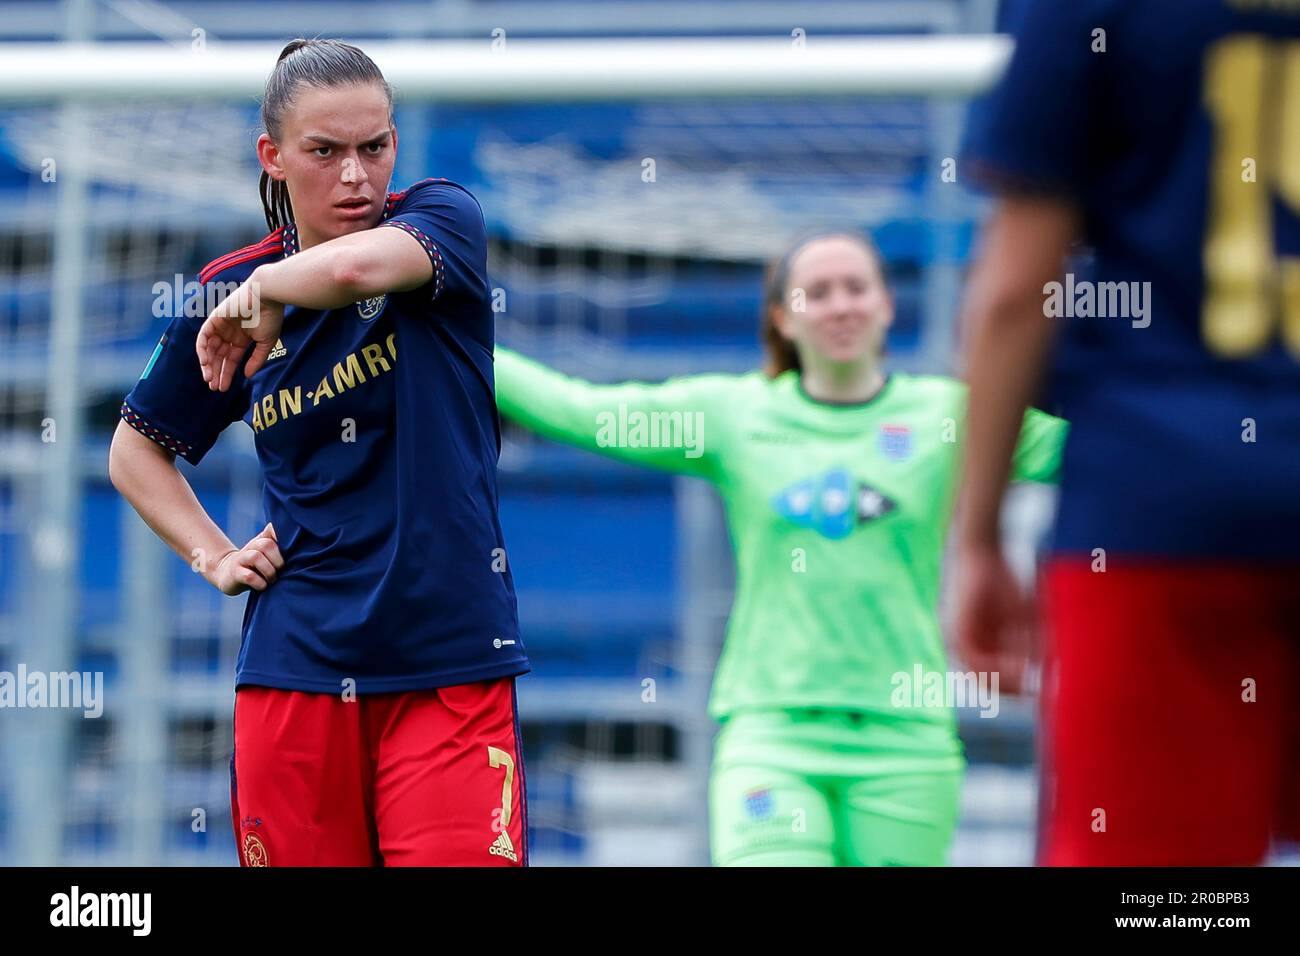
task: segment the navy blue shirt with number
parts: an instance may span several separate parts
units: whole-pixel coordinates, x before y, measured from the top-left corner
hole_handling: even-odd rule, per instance
[[[1291,0],[1022,0],[1006,7],[1016,48],[1007,72],[993,92],[973,106],[961,168],[965,177],[1003,194],[1035,194],[1070,199],[1081,212],[1091,261],[1073,264],[1073,308],[1060,289],[1061,323],[1051,391],[1052,409],[1072,421],[1064,457],[1056,545],[1063,553],[1268,559],[1300,556],[1300,118],[1300,2]],[[1138,316],[1131,293],[1148,291],[1144,314]],[[1091,317],[1084,285],[1093,282]]]
[[[446,180],[426,180],[388,198],[380,228],[401,228],[420,241],[434,266],[426,286],[326,311],[287,307],[281,336],[264,367],[248,380],[240,368],[228,393],[211,392],[202,380],[194,344],[206,310],[173,320],[141,379],[123,402],[122,416],[131,426],[196,465],[228,425],[241,419],[252,429],[264,479],[264,507],[286,562],[275,583],[248,597],[235,684],[335,693],[352,686],[360,693],[432,688],[521,674],[530,669],[518,632],[515,593],[498,516],[497,467],[501,432],[494,398],[492,313],[486,271],[486,232],[481,210],[471,193]],[[257,267],[298,252],[296,229],[291,223],[256,244],[216,260],[199,275],[204,295],[217,302]]]

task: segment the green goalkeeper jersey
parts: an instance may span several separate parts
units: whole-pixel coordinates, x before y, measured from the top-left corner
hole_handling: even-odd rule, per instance
[[[495,364],[497,403],[502,414],[541,435],[635,464],[708,479],[722,495],[736,561],[736,594],[710,701],[710,714],[720,721],[742,710],[816,707],[887,711],[951,725],[952,708],[910,688],[919,676],[944,675],[946,657],[937,616],[942,558],[958,471],[966,395],[965,385],[950,378],[891,373],[876,396],[862,404],[833,404],[810,399],[793,370],[770,379],[764,373],[691,375],[657,383],[593,384],[567,376],[501,347]],[[1053,481],[1067,429],[1065,421],[1035,410],[1028,411],[1014,461],[1015,480]]]

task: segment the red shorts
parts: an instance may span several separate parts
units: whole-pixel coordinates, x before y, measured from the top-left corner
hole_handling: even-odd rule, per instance
[[[1261,571],[1240,566],[1110,561],[1105,572],[1093,572],[1087,560],[1059,560],[1048,567],[1045,578],[1048,643],[1043,686],[1043,788],[1041,796],[1039,862],[1048,865],[1250,865],[1266,857],[1272,837],[1300,838],[1300,568]]]
[[[242,866],[527,866],[525,784],[513,677],[434,689],[360,696],[349,702],[336,695],[247,686],[236,691],[232,769],[232,818]]]

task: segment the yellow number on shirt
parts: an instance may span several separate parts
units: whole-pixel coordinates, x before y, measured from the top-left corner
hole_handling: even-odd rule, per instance
[[[1204,76],[1204,98],[1214,126],[1208,215],[1203,260],[1206,285],[1202,316],[1203,337],[1211,352],[1225,358],[1246,358],[1265,349],[1272,340],[1280,316],[1284,341],[1291,352],[1300,357],[1300,257],[1278,257],[1273,234],[1273,204],[1276,197],[1289,209],[1300,214],[1300,43],[1251,35],[1232,35],[1218,42],[1208,51]],[[1255,164],[1255,182],[1244,174],[1249,164]]]

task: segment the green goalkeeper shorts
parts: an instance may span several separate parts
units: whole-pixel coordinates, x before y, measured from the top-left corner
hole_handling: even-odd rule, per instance
[[[956,823],[965,758],[952,724],[887,713],[808,708],[741,712],[726,720],[717,737],[710,780],[710,839],[713,864],[721,866],[929,866],[945,864]]]

